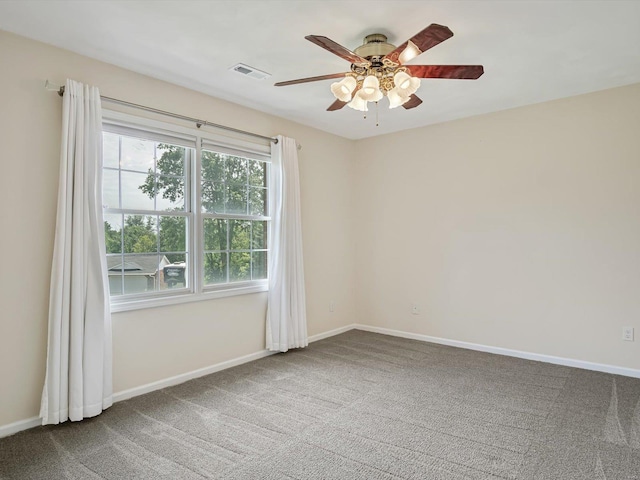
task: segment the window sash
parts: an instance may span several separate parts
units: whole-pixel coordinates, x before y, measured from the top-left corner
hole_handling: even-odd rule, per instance
[[[123,123],[118,123],[108,120],[103,120],[103,131],[119,135],[157,142],[158,143],[165,143],[188,148],[196,149],[197,143],[197,137],[184,134],[175,133],[171,131],[159,129],[140,127]]]
[[[247,149],[247,150],[231,147],[226,145],[222,142],[212,142],[203,139],[201,142],[201,149],[207,151],[224,154],[231,156],[245,158],[262,162],[270,163],[271,159],[269,152],[262,149]]]

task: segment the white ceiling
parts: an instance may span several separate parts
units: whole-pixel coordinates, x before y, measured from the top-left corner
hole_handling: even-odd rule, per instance
[[[640,82],[640,1],[540,0],[407,1],[403,0],[369,1],[343,0],[263,1],[156,1],[128,0],[112,1],[0,0],[0,28],[160,79],[352,139],[363,138],[509,108]],[[397,46],[433,22],[450,27],[455,36],[412,60],[416,64],[483,64],[486,72],[478,81],[425,79],[418,93],[425,103],[412,110],[388,109],[386,99],[379,103],[379,127],[375,125],[375,108],[364,121],[362,113],[346,108],[332,113],[325,110],[335,100],[329,90],[331,80],[284,87],[273,87],[277,81],[349,71],[348,62],[303,39],[307,34],[324,35],[352,50],[361,44],[365,34],[383,33]],[[273,74],[268,80],[254,80],[228,70],[239,61]]]

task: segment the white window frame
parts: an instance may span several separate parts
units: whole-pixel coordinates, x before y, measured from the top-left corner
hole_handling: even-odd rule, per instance
[[[267,262],[270,255],[271,237],[271,223],[269,199],[271,195],[269,179],[269,173],[271,161],[271,147],[270,142],[260,140],[250,141],[239,136],[229,136],[128,114],[121,112],[103,109],[103,124],[108,126],[103,131],[112,131],[116,129],[125,136],[129,130],[134,137],[136,130],[171,137],[194,139],[195,145],[195,157],[186,168],[187,181],[190,198],[183,199],[190,207],[184,215],[188,218],[187,248],[189,287],[168,291],[114,296],[110,297],[111,311],[117,312],[179,304],[245,294],[264,292],[268,291],[268,279],[210,285],[204,285],[204,239],[203,218],[211,218],[211,214],[202,214],[200,201],[201,187],[200,177],[203,145],[207,145],[206,149],[230,154],[267,162],[267,183],[266,216],[236,215],[215,214],[216,217],[225,218],[267,221]]]

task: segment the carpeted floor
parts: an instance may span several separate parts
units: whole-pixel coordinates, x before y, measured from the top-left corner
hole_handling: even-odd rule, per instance
[[[52,427],[40,427],[0,440],[0,479],[214,479],[235,480],[258,479],[540,479],[569,480],[574,479],[623,480],[640,479],[640,380],[436,345],[359,331],[352,331],[313,344],[306,349],[277,355],[119,403],[95,419]]]

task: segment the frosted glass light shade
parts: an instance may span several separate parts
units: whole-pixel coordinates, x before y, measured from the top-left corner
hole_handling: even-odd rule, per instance
[[[399,64],[404,64],[414,58],[418,56],[421,52],[417,46],[410,40],[408,40],[406,48],[402,51],[398,58]]]
[[[367,101],[375,102],[380,100],[384,96],[380,90],[379,81],[377,77],[373,75],[369,75],[364,79],[362,87],[358,94],[361,98]]]
[[[408,101],[411,95],[404,95],[404,92],[399,92],[397,87],[392,89],[388,92],[387,97],[389,101],[389,108],[392,109],[402,105]]]
[[[376,76],[372,75],[368,75],[364,80],[363,83],[362,90],[364,90],[366,94],[368,94],[372,93],[373,89],[379,89],[379,82]]]
[[[410,78],[411,78],[407,73],[403,72],[399,72],[394,75],[394,83],[395,87],[404,90],[409,87],[410,83]]]
[[[346,105],[349,107],[356,110],[363,111],[368,111],[367,102],[362,96],[362,90],[359,90],[353,97],[353,99]]]
[[[394,77],[394,85],[402,95],[409,96],[416,92],[420,85],[420,80],[421,79],[409,76],[406,72],[397,72]]]
[[[330,88],[335,97],[339,100],[346,102],[350,101],[354,90],[356,87],[357,83],[356,79],[350,76],[346,76],[342,81],[332,83]]]

